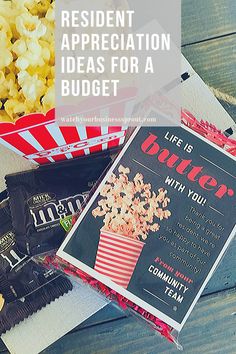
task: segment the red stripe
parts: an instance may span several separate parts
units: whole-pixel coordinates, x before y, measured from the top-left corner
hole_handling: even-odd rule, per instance
[[[115,250],[113,249],[105,246],[103,245],[99,245],[98,250],[98,252],[102,252],[104,254],[109,253],[110,256],[113,256],[113,258],[119,259],[120,254],[121,255],[125,258],[123,259],[131,262],[136,259],[139,255],[141,253],[133,254],[127,253],[122,250],[123,249]]]
[[[144,244],[141,241],[129,239],[128,237],[122,236],[124,237],[119,237],[118,235],[106,234],[102,232],[101,233],[101,237],[105,239],[111,240],[117,240],[119,242],[128,246],[131,245],[135,247],[143,248]]]
[[[96,136],[97,137],[101,137],[103,136],[101,126],[96,127],[94,126],[92,127],[87,127],[86,129],[88,138],[92,138]],[[105,142],[102,142],[97,145],[93,147],[90,148],[91,152],[96,152],[101,151],[103,150],[103,146],[101,145]],[[90,113],[91,116],[95,116],[99,118],[104,118],[101,114],[102,112],[100,108],[98,111],[91,112]],[[106,107],[105,108],[106,110]],[[108,131],[107,132],[108,134]]]
[[[111,247],[125,249],[128,251],[137,252],[141,252],[139,251],[143,248],[138,245],[132,244],[134,245],[126,244],[125,243],[125,247],[122,243],[122,240],[121,242],[113,243],[112,240],[109,240],[110,242],[105,238],[101,236],[100,239],[100,241],[107,245]]]
[[[80,141],[80,138],[76,127],[60,127],[60,129],[66,142],[66,144],[70,144],[75,143]],[[73,152],[71,153],[73,157],[83,156],[84,154],[84,150],[78,150],[80,151]]]
[[[103,237],[101,237],[101,241],[102,241],[111,246],[118,247],[116,248],[123,247],[121,248],[129,251],[139,251],[141,247],[137,247],[137,245],[133,245],[132,249],[130,245],[130,248],[128,245],[127,247],[122,244],[119,245],[118,242],[119,242],[117,239],[117,243],[110,242],[106,239]],[[115,239],[114,240],[115,242]]]
[[[124,272],[117,267],[115,266],[112,267],[116,268],[114,270],[110,268],[111,266],[112,265],[108,265],[108,267],[103,263],[96,261],[96,267],[102,268],[103,269],[107,271],[114,272],[116,274],[125,275],[123,276],[128,276],[132,275],[133,271],[133,268],[128,271],[126,271]]]
[[[27,158],[27,155],[30,155],[38,152],[38,150],[37,150],[23,138],[18,134],[16,133],[12,134],[11,134],[4,137],[4,140],[13,146],[21,151],[26,155],[25,157]],[[49,160],[46,158],[42,158],[44,159],[34,159],[34,161],[40,164],[44,164],[49,163]]]
[[[86,127],[86,131],[88,139],[101,136],[101,127]],[[98,145],[91,147],[89,147],[91,153],[97,152],[102,150],[102,144],[98,144]]]
[[[113,140],[110,140],[108,143],[108,149],[119,146],[119,139],[121,138],[117,138]],[[108,128],[108,132],[109,134],[112,133],[116,133],[121,131],[122,130],[121,127],[117,127],[111,126]]]
[[[124,250],[121,245],[121,247],[117,246],[119,247],[117,247],[118,249],[107,246],[108,245],[100,240],[99,247],[101,247],[101,248],[115,252],[119,255],[121,252],[123,255],[127,255],[127,257],[132,257],[139,256],[140,252],[135,252],[132,250],[129,252],[124,251]]]
[[[100,258],[98,255],[96,259],[96,264],[102,263],[102,264],[115,268],[122,270],[120,271],[124,270],[125,272],[129,272],[131,268],[132,270],[133,268],[133,264],[129,265],[129,267],[125,268],[120,265],[120,261],[118,264],[114,261],[108,262],[102,258],[104,258],[105,257]],[[114,263],[116,263],[114,264],[113,264]]]
[[[46,128],[46,126],[37,126],[39,127],[29,129],[30,132],[34,137],[40,144],[43,148],[44,150],[48,150],[59,147],[58,145],[52,136]],[[56,155],[52,156],[53,160],[58,161],[65,160],[66,158],[65,154],[59,154],[61,155]]]
[[[4,140],[15,147],[21,151],[26,155],[32,154],[38,152],[35,148],[19,135],[17,133],[15,134],[9,135],[4,137]]]
[[[107,261],[116,262],[116,259],[113,259],[106,256],[102,254],[101,256],[100,251],[97,255],[97,257],[107,260]],[[119,264],[126,266],[131,266],[132,266],[133,263],[131,263],[131,265],[130,264],[126,262],[122,262],[119,258]],[[128,261],[127,259],[126,261]]]
[[[115,104],[110,105],[109,108],[109,117],[121,118],[120,119],[120,125],[123,125],[123,120],[121,119],[125,116],[124,115],[126,103],[125,101],[123,102],[119,102]],[[119,139],[115,139],[115,140],[109,142],[108,144],[108,148],[117,147],[119,144]],[[121,130],[123,129],[120,126],[112,127],[113,126],[109,127],[109,133],[122,131]]]
[[[85,155],[83,148],[82,150],[78,150],[74,152],[72,152],[73,158],[80,157]]]
[[[121,256],[126,256],[127,259],[132,259],[130,260],[134,259],[140,255],[138,254],[133,254],[125,252],[121,249],[117,250],[115,250],[112,248],[108,247],[104,245],[99,245],[99,250],[104,251],[102,252],[107,252],[112,251],[114,255],[118,257],[118,259],[121,254],[123,255]]]
[[[51,157],[52,159],[56,161],[54,162],[57,162],[67,160],[66,156],[64,155],[66,154],[60,154],[52,156]]]
[[[102,271],[106,272],[107,276],[112,276],[122,278],[124,280],[128,281],[128,279],[132,276],[132,272],[128,273],[124,273],[117,271],[110,270],[109,268],[104,267],[97,264],[96,266],[96,270]]]
[[[120,259],[124,261],[126,260],[130,261],[134,261],[131,259],[129,258],[131,257],[126,258],[128,257],[124,257],[119,254],[116,255],[115,253],[115,255],[109,252],[110,251],[105,251],[105,253],[106,255],[114,257],[117,257],[118,262]],[[103,253],[104,251],[103,251],[98,248],[98,252],[97,252],[100,257],[103,257]]]

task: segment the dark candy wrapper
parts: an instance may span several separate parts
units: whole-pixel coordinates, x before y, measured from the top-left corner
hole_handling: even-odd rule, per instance
[[[50,283],[40,289],[40,292],[36,291],[24,298],[20,300],[16,300],[12,302],[7,303],[0,293],[0,335],[4,333],[12,328],[21,322],[25,319],[32,315],[46,306],[56,299],[72,290],[72,285],[70,281],[66,278],[62,276],[59,276]]]
[[[0,288],[4,297],[7,302],[22,298],[44,285],[55,279],[58,275],[54,272],[50,273],[43,268],[37,265],[30,257],[23,254],[17,249],[14,232],[12,230],[12,224],[11,222],[9,206],[7,205],[0,209],[0,284]]]
[[[5,332],[15,325],[67,292],[72,289],[72,285],[69,280],[53,271],[48,270],[37,264],[28,256],[21,253],[17,248],[11,222],[9,206],[6,204],[0,208],[0,334]]]
[[[10,202],[10,206],[14,231],[18,248],[23,254],[36,255],[50,251],[59,247],[65,236],[65,232],[60,224],[60,220],[66,217],[74,214],[80,211],[84,203],[91,188],[98,179],[111,160],[109,156],[104,155],[102,156],[93,156],[55,164],[33,170],[6,176],[6,180]]]

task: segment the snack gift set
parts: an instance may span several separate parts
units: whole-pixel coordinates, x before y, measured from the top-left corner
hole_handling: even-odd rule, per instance
[[[58,256],[82,271],[77,273],[88,283],[93,284],[91,277],[97,279],[97,288],[112,298],[112,292],[119,294],[118,301],[137,305],[142,315],[156,324],[159,331],[173,342],[172,329],[180,331],[235,234],[235,197],[236,187],[234,171],[235,158],[186,127],[172,128],[138,128],[118,157],[77,221],[57,253]],[[220,133],[212,126],[210,131],[219,142]],[[105,289],[99,286],[105,283]]]
[[[206,284],[223,255],[234,234],[235,198],[236,189],[234,169],[235,159],[228,154],[236,156],[236,142],[225,135],[213,125],[196,119],[189,111],[183,109],[182,116],[183,123],[199,134],[204,135],[205,139],[185,128],[141,128],[136,131],[119,156],[99,187],[98,182],[112,160],[107,150],[123,145],[128,127],[83,127],[79,125],[62,127],[55,121],[55,53],[54,32],[55,28],[54,1],[0,1],[0,143],[36,165],[36,169],[6,176],[8,200],[0,204],[0,333],[3,333],[73,288],[70,280],[55,268],[62,270],[68,276],[74,275],[120,305],[124,309],[128,307],[169,340],[178,343],[173,330],[180,331]],[[129,117],[133,109],[136,92],[134,88],[125,88],[120,92],[119,99],[112,99],[108,104],[101,99],[92,114],[110,117],[117,111],[124,117]],[[78,114],[89,116],[93,101],[87,100]],[[65,242],[66,231],[70,228],[72,216],[75,224]],[[190,74],[185,77],[195,80],[196,76]],[[54,252],[60,247],[57,258]]]

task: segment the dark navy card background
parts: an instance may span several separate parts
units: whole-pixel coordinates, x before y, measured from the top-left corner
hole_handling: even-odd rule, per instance
[[[236,195],[230,197],[225,195],[221,200],[214,195],[217,190],[207,191],[200,187],[198,183],[189,181],[186,176],[178,174],[174,168],[168,168],[165,163],[159,163],[157,155],[153,156],[144,153],[141,149],[141,145],[151,133],[157,136],[157,141],[161,149],[165,148],[177,155],[182,159],[191,159],[194,166],[204,166],[203,174],[212,176],[221,184],[225,184],[230,187],[236,192],[235,161],[188,131],[182,128],[141,128],[113,172],[118,176],[118,167],[122,165],[131,169],[129,177],[130,181],[138,172],[144,174],[144,183],[151,183],[153,191],[162,187],[167,189],[171,201],[168,207],[172,214],[168,220],[160,221],[160,230],[156,232],[150,232],[138,262],[127,290],[153,306],[180,324],[189,309],[234,227],[236,222]],[[100,231],[103,225],[102,218],[94,218],[90,212],[97,206],[97,201],[102,197],[98,196],[65,247],[64,251],[92,268],[94,267]],[[175,288],[147,270],[152,265],[188,287],[181,304],[166,293],[166,286],[173,290],[172,295],[176,292],[182,296],[184,292]],[[172,177],[186,186],[185,191],[181,193],[164,183],[167,176]],[[208,200],[204,206],[200,205],[187,196],[189,187]],[[210,225],[190,211],[191,206],[199,213],[203,213],[216,224],[220,224],[220,228]],[[164,138],[169,130],[169,135],[174,134],[183,140],[182,147],[178,147]],[[175,270],[170,272],[154,261],[158,257]],[[176,270],[193,280],[192,285],[174,275]],[[198,238],[192,234],[180,228],[178,223],[190,228],[194,232],[198,234]],[[190,154],[182,149],[186,143],[193,145],[194,149]],[[205,255],[199,250],[189,245],[193,242],[202,248],[209,256]],[[184,220],[186,216],[201,225],[199,229],[188,221]],[[196,273],[175,257],[180,257],[198,272]],[[220,237],[218,240],[205,232],[206,228]],[[183,236],[188,244],[176,236],[177,232]],[[196,254],[194,259],[190,257],[189,253]],[[204,239],[209,241],[206,245]],[[205,225],[205,230],[200,229]]]

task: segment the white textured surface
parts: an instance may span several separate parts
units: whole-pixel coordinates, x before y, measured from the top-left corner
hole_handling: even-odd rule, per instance
[[[1,337],[3,341],[8,348],[11,354],[37,354],[53,343],[102,308],[108,303],[87,286],[81,286],[76,283],[74,289],[69,293],[58,299],[37,313],[25,320],[20,324],[15,327]]]
[[[225,130],[232,126],[236,125],[233,120],[225,110],[216,98],[208,87],[201,78],[195,71],[183,55],[182,56],[182,73],[187,72],[189,73],[191,77],[181,84],[182,90],[182,107],[190,111],[198,120],[202,119],[211,123],[215,124],[218,129]]]
[[[225,130],[235,124],[233,120],[218,101],[207,86],[197,74],[195,74],[187,80],[182,84],[182,107],[188,109],[198,120],[202,119],[216,125],[218,129]]]

